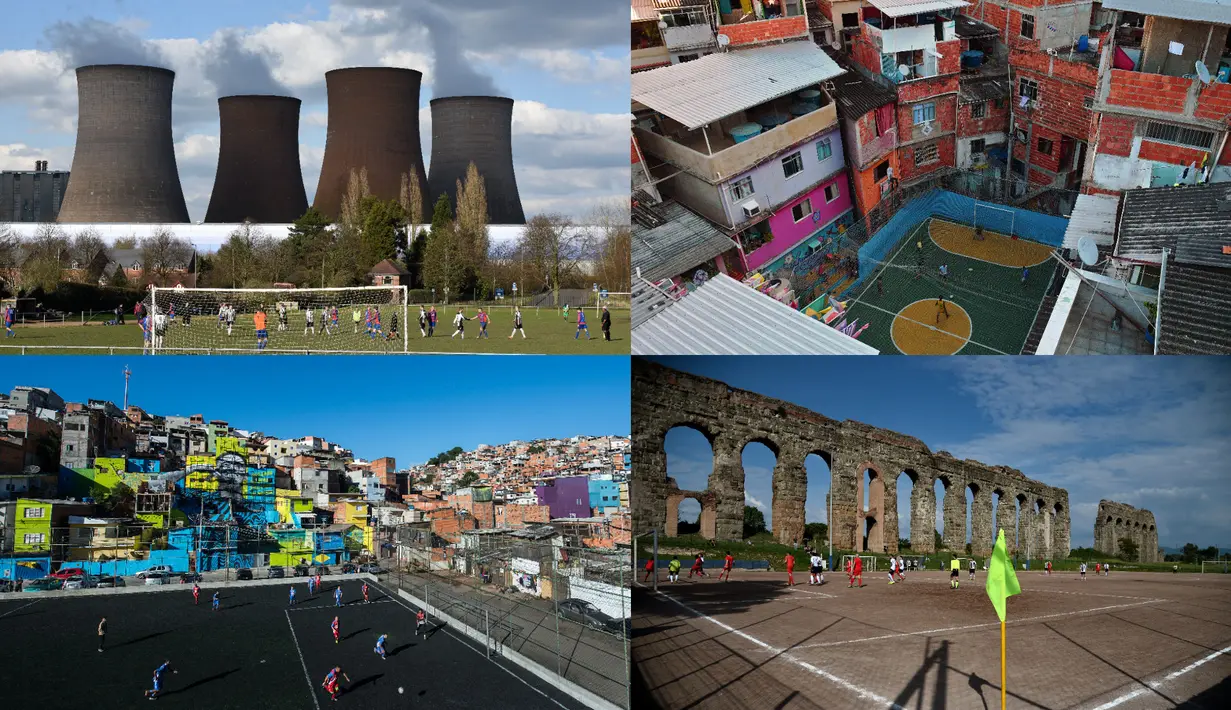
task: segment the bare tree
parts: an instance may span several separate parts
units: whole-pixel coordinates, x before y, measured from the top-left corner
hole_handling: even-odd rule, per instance
[[[19,265],[21,248],[19,240],[15,232],[5,224],[0,224],[0,281],[12,288]]]
[[[109,261],[107,246],[100,233],[95,229],[91,227],[85,229],[73,237],[70,250],[71,259],[83,282],[97,284],[103,275]]]
[[[347,192],[344,196],[339,219],[340,224],[349,229],[357,229],[362,221],[361,211],[364,199],[370,195],[367,170],[365,166],[357,171],[353,168],[350,174]]]
[[[399,195],[399,201],[408,219],[408,242],[413,243],[418,234],[418,228],[423,222],[423,195],[416,167],[411,166],[408,173],[403,173],[401,177],[401,185]]]
[[[628,291],[631,287],[631,247],[630,210],[627,198],[617,198],[598,204],[592,211],[588,221],[596,232],[595,237],[593,255],[595,275],[601,279],[603,286],[615,291]]]
[[[489,253],[488,214],[484,181],[475,163],[471,162],[468,166],[465,180],[457,182],[456,222],[461,243],[459,244],[462,261],[462,276],[465,288],[472,289],[481,282],[486,274]]]
[[[41,224],[33,237],[23,242],[20,258],[20,284],[22,289],[29,291],[39,288],[45,291],[53,291],[62,279],[64,270],[70,265],[70,241],[61,228],[54,223]]]
[[[579,272],[580,263],[584,257],[589,237],[587,230],[579,229],[565,216],[558,214],[546,214],[533,216],[524,227],[521,242],[527,259],[542,276],[546,284],[552,291],[553,305],[559,305],[559,291],[564,283]]]
[[[140,260],[145,281],[157,285],[166,285],[169,275],[176,271],[188,269],[195,250],[187,240],[178,237],[169,228],[160,227],[153,235],[139,239]]]

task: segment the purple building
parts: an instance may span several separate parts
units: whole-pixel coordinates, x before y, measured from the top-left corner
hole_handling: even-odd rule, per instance
[[[552,519],[573,517],[582,518],[590,517],[589,496],[589,483],[587,475],[556,478],[543,485],[537,486],[535,492],[540,505],[549,506]]]

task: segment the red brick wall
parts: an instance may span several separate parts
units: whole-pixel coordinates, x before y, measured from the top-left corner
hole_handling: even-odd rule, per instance
[[[900,166],[900,180],[905,182],[929,173],[944,167],[953,167],[955,163],[955,136],[949,135],[934,142],[938,145],[939,160],[933,163],[916,167],[914,161],[914,152],[927,143],[916,144],[899,149],[898,165]]]
[[[1182,113],[1191,80],[1154,74],[1145,74],[1131,71],[1112,69],[1110,91],[1106,101],[1109,104],[1141,108],[1170,113]]]
[[[882,74],[881,55],[866,37],[860,36],[853,40],[852,45],[853,59],[861,66],[873,73],[878,75]]]
[[[1219,83],[1213,83],[1205,88],[1200,95],[1195,115],[1198,118],[1226,123],[1231,117],[1231,84]]]
[[[946,93],[956,95],[959,89],[959,81],[956,75],[940,76],[927,79],[912,81],[898,86],[898,93],[899,101],[913,101]]]
[[[1097,148],[1099,153],[1127,157],[1131,154],[1135,121],[1129,118],[1123,118],[1111,115],[1102,115],[1098,127],[1099,135]]]
[[[1139,159],[1159,161],[1175,165],[1188,165],[1194,163],[1199,165],[1206,151],[1150,141],[1143,139],[1139,153]]]
[[[548,523],[550,519],[550,508],[546,506],[510,504],[496,508],[496,526],[503,527],[520,528],[532,524]]]
[[[967,137],[996,132],[1004,132],[1008,131],[1009,115],[1009,99],[1005,98],[1001,103],[1001,107],[997,109],[994,101],[989,101],[985,103],[986,110],[984,118],[978,119],[972,117],[973,104],[965,104],[957,106],[957,131],[959,136]]]
[[[960,66],[961,40],[956,40],[937,42],[935,48],[938,53],[942,55],[938,62],[938,73],[941,75],[960,73]]]
[[[1031,133],[1032,144],[1029,155],[1029,160],[1032,168],[1037,167],[1052,171],[1054,173],[1059,171],[1059,158],[1061,146],[1061,134],[1044,126],[1036,124]],[[1026,157],[1026,146],[1022,143],[1014,141],[1014,156],[1024,161]],[[1040,138],[1052,141],[1051,155],[1041,152],[1038,147]]]
[[[1026,52],[1016,51],[1011,53],[1010,62],[1014,69],[1014,83],[1011,89],[1011,100],[1018,101],[1020,86],[1019,77],[1025,77],[1038,82],[1038,98],[1043,107],[1033,112],[1035,123],[1041,123],[1072,137],[1088,142],[1091,123],[1091,111],[1085,108],[1085,100],[1094,96],[1098,70],[1087,65],[1064,61],[1039,52]]]
[[[935,103],[936,119],[933,123],[934,133],[942,133],[955,130],[957,125],[957,99],[955,95],[944,95],[915,103]],[[899,142],[908,142],[912,140],[918,140],[921,136],[914,135],[913,104],[899,103],[897,107],[897,121],[899,129]]]
[[[729,36],[731,47],[777,41],[791,38],[808,36],[807,21],[806,16],[800,16],[750,22],[721,26],[717,32]]]
[[[636,144],[635,138],[632,138],[630,147],[631,153],[631,163],[635,165],[640,162],[640,160],[637,149]]]
[[[850,172],[857,210],[860,216],[866,215],[868,210],[877,204],[881,198],[880,187],[875,178],[875,168],[882,161],[874,161],[865,171],[858,171],[852,168]],[[881,159],[887,160],[895,176],[900,176],[897,151],[892,151]]]

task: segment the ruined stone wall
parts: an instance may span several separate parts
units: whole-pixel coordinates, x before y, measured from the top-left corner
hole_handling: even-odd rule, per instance
[[[1094,548],[1107,555],[1119,555],[1119,541],[1126,537],[1133,539],[1138,545],[1138,562],[1157,562],[1162,560],[1159,551],[1155,518],[1151,511],[1108,500],[1100,500],[1094,526]]]
[[[1033,481],[1015,469],[955,458],[943,451],[933,453],[919,439],[854,421],[838,421],[786,402],[730,387],[721,382],[677,371],[634,357],[632,405],[634,466],[632,504],[637,534],[667,527],[671,501],[678,505],[682,491],[666,474],[665,433],[681,425],[703,433],[713,446],[714,465],[705,494],[713,496],[714,536],[728,541],[742,537],[744,497],[743,451],[753,441],[764,443],[778,458],[773,474],[772,529],[777,540],[788,544],[802,541],[807,481],[804,459],[815,452],[827,462],[831,471],[832,527],[835,548],[862,550],[865,533],[872,552],[898,552],[898,486],[902,474],[911,479],[911,547],[914,552],[934,552],[935,483],[939,478],[946,485],[944,539],[948,548],[964,552],[967,534],[965,489],[972,488],[972,555],[990,555],[997,525],[1004,527],[1010,553],[1029,538],[1032,557],[1063,558],[1069,553],[1068,491]],[[866,496],[863,483],[866,470],[877,479]],[[1004,502],[993,515],[993,495]],[[1042,513],[1034,516],[1036,500]]]

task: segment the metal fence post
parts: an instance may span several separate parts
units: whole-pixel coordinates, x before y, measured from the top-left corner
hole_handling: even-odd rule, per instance
[[[487,656],[490,660],[491,654],[490,650],[491,646],[490,619],[489,610],[485,608],[484,610],[485,624],[485,650]]]
[[[657,593],[658,577],[657,569],[658,547],[658,532],[656,528],[653,531],[653,584],[652,588],[655,593]]]

